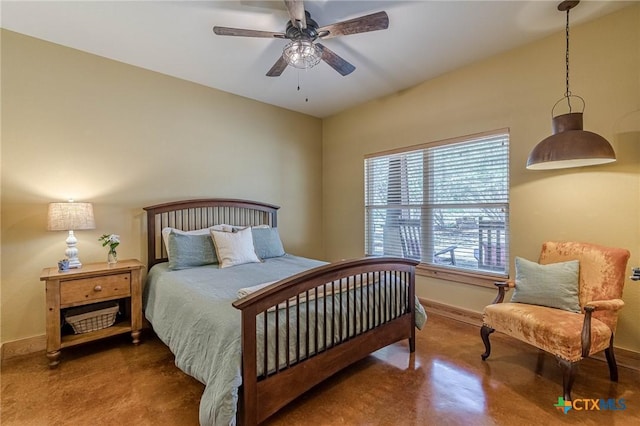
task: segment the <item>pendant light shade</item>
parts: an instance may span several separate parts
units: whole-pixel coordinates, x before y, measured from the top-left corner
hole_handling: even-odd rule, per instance
[[[563,1],[557,8],[561,11],[566,11],[566,91],[564,97],[557,102],[552,109],[552,123],[553,135],[546,138],[536,145],[529,155],[527,163],[527,169],[538,170],[545,170],[589,166],[610,163],[616,160],[615,152],[607,140],[598,134],[583,130],[583,112],[572,112],[571,98],[581,99],[584,111],[585,104],[583,98],[571,94],[569,87],[569,10],[577,5],[580,1]],[[570,113],[554,116],[555,107],[566,99]]]
[[[616,161],[615,152],[606,139],[595,133],[583,130],[583,113],[570,113],[552,117],[553,134],[543,140],[531,151],[527,163],[527,168],[534,170],[544,170],[577,167],[609,163]]]

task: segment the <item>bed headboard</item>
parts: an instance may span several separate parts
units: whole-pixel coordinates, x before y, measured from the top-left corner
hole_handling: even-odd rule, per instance
[[[154,264],[168,261],[166,250],[162,241],[161,231],[165,226],[187,231],[205,228],[219,224],[225,224],[241,226],[269,225],[273,227],[277,227],[277,212],[279,206],[253,201],[233,199],[196,199],[171,202],[143,208],[147,215],[148,261],[147,266],[149,270]]]

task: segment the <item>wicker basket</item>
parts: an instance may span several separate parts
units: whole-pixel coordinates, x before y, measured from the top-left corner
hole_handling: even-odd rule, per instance
[[[119,306],[117,302],[104,302],[67,310],[65,313],[65,321],[70,324],[76,334],[85,333],[98,330],[112,326],[115,322],[117,314],[119,310]]]

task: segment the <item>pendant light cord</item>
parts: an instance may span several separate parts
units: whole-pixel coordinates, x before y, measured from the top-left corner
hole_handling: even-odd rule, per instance
[[[571,93],[569,83],[569,14],[570,8],[567,8],[566,13],[566,53],[565,57],[566,65],[566,87],[565,98],[566,96],[570,114],[572,112],[571,101],[570,102]]]

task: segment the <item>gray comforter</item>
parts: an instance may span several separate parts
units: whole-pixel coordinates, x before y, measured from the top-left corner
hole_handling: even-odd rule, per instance
[[[238,389],[241,384],[241,312],[232,306],[240,289],[278,280],[321,265],[325,262],[289,255],[268,259],[261,263],[254,263],[219,269],[216,264],[177,271],[168,271],[166,263],[156,265],[149,271],[144,296],[145,317],[150,321],[156,333],[175,355],[175,363],[182,370],[206,385],[200,404],[199,418],[202,425],[221,425],[234,424],[238,397]],[[416,302],[416,324],[420,329],[427,318],[422,306]]]

